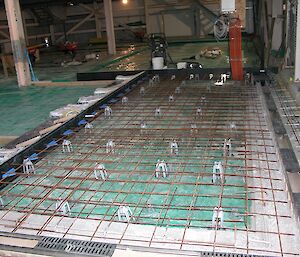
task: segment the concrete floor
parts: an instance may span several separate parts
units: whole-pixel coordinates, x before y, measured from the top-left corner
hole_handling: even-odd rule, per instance
[[[16,137],[34,128],[46,120],[50,111],[70,103],[75,103],[77,99],[81,96],[93,94],[95,87],[75,87],[39,88],[33,87],[25,88],[20,90],[17,85],[14,77],[5,80],[0,73],[0,107],[2,111],[0,114],[1,125],[0,126],[0,137],[4,137],[11,136]],[[76,80],[76,72],[103,71],[132,70],[148,69],[150,65],[150,52],[145,45],[137,45],[132,48],[131,46],[119,48],[116,56],[108,56],[104,48],[94,47],[89,47],[78,52],[76,59],[82,60],[86,54],[93,52],[100,53],[100,60],[86,62],[79,66],[63,67],[60,64],[64,61],[71,61],[72,58],[60,52],[56,52],[46,49],[41,54],[41,60],[34,68],[36,76],[41,80],[63,81],[67,82]],[[203,58],[199,60],[205,68],[216,67],[229,67],[228,58],[228,42],[202,42],[197,43],[180,43],[176,44],[172,43],[168,49],[174,61],[177,62],[195,55],[201,50],[213,47],[218,46],[222,49],[223,55],[219,58],[213,60]],[[254,66],[258,65],[258,59],[254,52],[252,43],[244,43],[245,66]]]
[[[0,192],[6,204],[0,215],[0,227],[2,231],[34,235],[51,236],[91,241],[116,243],[127,246],[143,246],[155,248],[196,251],[203,250],[209,251],[260,254],[271,256],[297,256],[299,252],[298,231],[290,203],[284,175],[279,162],[277,150],[265,114],[264,104],[259,87],[249,87],[239,83],[230,83],[223,87],[213,87],[210,93],[207,87],[208,82],[188,82],[182,89],[182,93],[175,96],[175,103],[168,103],[168,97],[182,81],[163,77],[161,84],[151,87],[146,83],[146,96],[140,97],[138,88],[129,94],[129,104],[124,106],[119,103],[112,105],[113,119],[107,120],[102,115],[93,122],[94,130],[90,133],[85,133],[83,129],[69,139],[74,143],[74,153],[67,155],[62,153],[59,146],[36,164],[37,174],[29,177],[21,176]],[[227,177],[226,184],[218,188],[210,183],[213,162],[221,159],[225,163]],[[221,204],[227,214],[225,220],[225,228],[220,230],[209,228],[209,218],[212,214],[212,208]],[[164,158],[174,169],[167,181],[153,177],[156,159]],[[137,220],[129,223],[121,223],[117,221],[115,213],[119,204],[127,204],[131,207]],[[73,213],[68,217],[59,215],[55,209],[55,203],[58,198],[69,199]],[[93,170],[95,162],[104,162],[110,175],[107,181],[95,181]],[[223,140],[227,137],[232,137],[234,157],[222,157]],[[178,140],[180,148],[180,156],[170,156],[168,152],[168,143],[174,137]],[[116,153],[105,154],[105,144],[108,139],[113,139],[116,143]],[[162,106],[163,116],[159,119],[154,119],[154,109],[158,106]],[[151,206],[159,215],[149,216],[147,204],[150,195]],[[146,134],[140,132],[140,122],[146,119],[148,126]],[[195,119],[195,110],[200,104],[203,109],[203,117]],[[244,218],[243,224],[233,215],[237,210]],[[197,131],[191,131],[191,122],[197,123]],[[236,127],[232,132],[229,128],[230,123],[235,121]],[[234,189],[244,185],[244,192]],[[171,208],[179,209],[174,217]],[[143,181],[148,181],[147,185],[137,186]],[[156,185],[158,190],[146,189]],[[170,189],[171,185],[176,185],[176,191]]]
[[[230,83],[223,88],[213,87],[212,92],[207,91],[207,82],[187,84],[182,94],[173,106],[168,103],[168,97],[181,82],[179,77],[175,84],[165,77],[160,86],[151,89],[146,82],[146,96],[141,98],[137,89],[129,94],[130,104],[124,107],[119,103],[113,105],[114,118],[108,121],[102,115],[94,121],[95,131],[90,135],[81,131],[72,137],[75,153],[67,156],[61,152],[61,148],[54,149],[44,159],[37,162],[37,176],[27,177],[21,176],[1,191],[6,206],[0,212],[0,231],[115,243],[128,247],[128,251],[116,251],[114,256],[137,256],[141,253],[130,250],[130,246],[144,246],[154,248],[196,251],[200,250],[254,254],[264,254],[270,256],[299,256],[299,232],[291,203],[285,175],[283,171],[260,89]],[[92,94],[95,87],[28,88],[20,90],[13,79],[0,81],[0,102],[1,114],[0,135],[18,136],[45,121],[50,111],[58,107],[75,102],[80,96]],[[47,53],[35,70],[41,80],[68,81],[75,80],[75,72],[148,69],[150,52],[142,44],[134,49],[126,48],[119,49],[117,56],[111,57],[103,53],[100,61],[90,61],[80,66],[63,68],[59,65],[66,56]],[[225,137],[233,138],[235,156],[226,161],[226,170],[231,176],[223,187],[217,188],[210,184],[212,163],[222,157],[222,144]],[[186,43],[169,47],[169,52],[176,62],[192,56],[202,49],[215,46],[215,43]],[[153,168],[158,158],[163,158],[172,164],[174,174],[165,181],[153,181]],[[115,217],[116,204],[130,204],[138,218],[136,223],[119,223]],[[210,219],[213,207],[220,201],[225,210],[225,229],[217,230],[210,227]],[[111,172],[108,182],[94,181],[93,168],[96,161],[103,161]],[[70,196],[72,215],[67,217],[59,215],[54,208],[57,198]],[[203,60],[204,67],[228,67],[226,43],[217,44],[225,53],[219,60]],[[244,46],[245,66],[256,66],[259,61],[250,45]],[[297,107],[285,104],[293,99],[280,89],[273,89],[279,103],[286,103],[279,108]],[[170,156],[168,150],[169,141],[178,138],[181,151],[178,157]],[[117,155],[106,155],[104,145],[109,138],[117,141]],[[199,120],[194,120],[194,110],[203,103],[203,96],[208,100],[203,117]],[[150,134],[141,135],[139,125],[147,117]],[[154,109],[159,106],[163,107],[164,117],[158,120],[153,118]],[[228,128],[230,121],[238,123],[238,132],[234,136]],[[291,132],[298,128],[298,124],[289,124],[291,119],[286,119],[286,125],[291,126]],[[190,127],[192,121],[197,123],[197,131],[192,133]],[[151,198],[153,209],[144,206]],[[236,209],[243,218],[234,216]],[[81,51],[81,57],[92,50]],[[149,185],[145,186],[144,181],[148,181]]]

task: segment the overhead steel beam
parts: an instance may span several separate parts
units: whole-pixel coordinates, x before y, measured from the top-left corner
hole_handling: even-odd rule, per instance
[[[35,5],[33,6],[42,5],[61,5],[65,5],[69,2],[71,1],[67,0],[20,0],[20,5],[23,7],[29,7]],[[87,3],[85,4],[91,3],[95,0],[72,0],[72,3],[74,4]],[[3,7],[4,5],[4,0],[0,0],[0,7]]]
[[[99,11],[100,9],[98,4],[95,0],[93,4],[95,15],[95,20],[96,30],[96,34],[97,38],[101,38],[102,37],[101,30],[101,23],[100,19],[101,17],[99,13],[100,13]]]
[[[0,30],[0,36],[1,34],[4,38],[9,39],[10,39],[10,36],[6,33]]]
[[[66,32],[66,35],[69,35],[70,34],[82,25],[87,21],[94,16],[94,13],[90,13],[90,14],[85,17],[85,18],[75,25],[70,29]],[[63,35],[57,39],[56,42],[59,42],[64,39],[65,35]]]
[[[149,8],[148,4],[149,6],[148,0],[144,0],[144,6],[145,16],[146,32],[149,36],[150,32],[150,25],[149,12]]]
[[[199,8],[200,9],[202,10],[207,17],[208,18],[212,21],[215,22],[218,17],[217,15],[203,4],[201,0],[193,0],[193,1]]]

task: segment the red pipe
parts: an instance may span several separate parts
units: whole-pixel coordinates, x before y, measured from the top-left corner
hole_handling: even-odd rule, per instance
[[[242,44],[241,23],[240,19],[236,18],[237,19],[233,19],[230,21],[229,32],[229,38],[230,38],[229,42],[230,46],[229,45],[230,51],[230,59],[232,78],[234,80],[243,80],[243,69]]]

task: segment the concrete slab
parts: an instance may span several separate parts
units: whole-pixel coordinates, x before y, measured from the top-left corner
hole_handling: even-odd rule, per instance
[[[91,237],[85,236],[76,235],[70,234],[66,234],[64,238],[69,239],[81,240],[86,241],[91,241]]]
[[[8,211],[10,212],[4,211],[3,213],[3,217],[1,218],[2,220],[13,221],[17,222],[23,218],[26,214],[24,213],[13,211]]]
[[[23,239],[19,238],[8,237],[0,236],[0,240],[1,244],[6,245],[20,247],[29,248],[33,248],[38,244],[38,240]]]
[[[144,228],[146,227],[142,225],[130,224],[129,224],[124,235],[123,239],[125,240],[134,239],[141,240],[150,241],[153,235],[155,228],[154,226],[147,226],[147,229]]]
[[[217,245],[221,245],[234,246],[235,244],[235,239],[234,232],[230,231],[224,231],[219,230],[216,234],[215,242]]]
[[[104,238],[98,237],[94,237],[92,241],[96,242],[100,242],[114,244],[119,244],[120,240],[116,239]]]
[[[214,231],[210,231],[193,229],[188,229],[185,234],[184,241],[184,242],[189,243],[187,242],[208,243],[213,243],[214,241],[215,232]]]
[[[21,229],[17,229],[16,232],[16,233],[30,235],[36,235],[38,234],[38,230],[30,229],[25,229],[19,228]]]
[[[114,222],[102,221],[96,232],[95,236],[98,237],[107,237],[112,239],[116,239],[120,240],[122,237],[128,225],[127,223],[118,222]]]
[[[129,248],[126,250],[120,250],[118,249],[114,251],[113,257],[141,257],[139,256],[148,257],[184,257],[184,255],[165,254],[159,253],[155,253],[147,252],[143,251],[143,252],[134,251]]]
[[[46,227],[45,229],[48,231],[58,233],[66,233],[70,227],[73,223],[74,222],[74,218],[62,217],[60,217],[56,216],[55,218],[54,216]]]
[[[288,173],[289,182],[293,193],[300,193],[300,173]]]
[[[125,240],[121,240],[120,244],[128,246],[136,246],[145,247],[149,247],[149,243],[145,241]]]
[[[49,218],[50,216],[39,215],[35,214],[32,214],[22,223],[21,228],[26,228],[41,229],[45,223]]]
[[[47,231],[43,231],[40,235],[41,236],[55,237],[59,238],[63,238],[65,234],[61,233],[51,232]]]
[[[190,251],[199,251],[201,248],[201,251],[206,251],[211,252],[213,249],[214,248],[210,245],[204,244],[183,244],[181,249],[183,250]]]
[[[172,243],[173,242],[167,243],[167,242],[165,243],[161,242],[163,243],[158,243],[155,242],[151,243],[150,247],[157,248],[165,249],[169,249],[180,250],[181,245],[180,243],[176,244]]]
[[[163,240],[176,241],[182,241],[183,236],[184,232],[184,229],[176,228],[167,228],[167,229],[164,227],[157,227],[155,231],[154,238],[152,239],[159,241]]]
[[[70,228],[68,232],[68,233],[76,235],[87,236],[93,236],[100,222],[98,221],[88,220],[80,219],[76,219]]]
[[[0,223],[0,231],[5,232],[12,232],[14,229],[14,227],[12,227],[7,224],[1,225]]]

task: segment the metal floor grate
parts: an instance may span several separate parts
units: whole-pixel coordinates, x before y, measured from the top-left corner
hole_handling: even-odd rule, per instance
[[[95,255],[99,256],[112,256],[116,248],[116,245],[112,244],[85,241],[69,239],[65,239],[50,237],[42,237],[41,241],[40,241],[36,247],[36,249],[41,250],[59,251],[59,252],[63,251],[67,253],[74,254],[81,254],[95,256]]]
[[[202,252],[201,255],[201,257],[272,257],[268,255],[268,256],[249,255],[245,254],[231,253],[220,253],[206,252]]]

